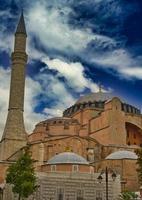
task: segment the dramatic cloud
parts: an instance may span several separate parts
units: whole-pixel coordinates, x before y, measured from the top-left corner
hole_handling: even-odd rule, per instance
[[[131,57],[131,56],[126,50],[122,49],[117,49],[117,50],[107,53],[101,56],[96,57],[98,58],[93,58],[92,61],[93,62],[97,63],[103,67],[103,68],[107,69],[112,69],[116,72],[118,72],[118,76],[119,75],[124,78],[131,79],[131,78],[142,79],[142,58],[135,59]],[[141,66],[138,66],[139,65]]]
[[[26,78],[25,97],[25,108],[24,112],[25,124],[27,132],[30,133],[33,129],[35,124],[41,121],[50,117],[61,116],[64,109],[70,106],[74,103],[76,99],[69,93],[65,87],[65,85],[56,78],[47,74],[40,73],[34,78],[37,80],[34,80],[29,77]],[[5,70],[3,67],[0,67],[0,84],[1,82],[0,89],[0,119],[1,117],[0,126],[0,138],[3,132],[4,126],[4,125],[6,121],[6,117],[8,112],[9,86],[10,88],[10,69]],[[55,101],[53,106],[49,105],[45,105],[40,112],[35,112],[36,106],[37,108],[40,103],[40,101],[44,101],[45,98],[45,102],[49,98]],[[42,99],[38,98],[41,95],[45,96]]]
[[[67,84],[77,92],[82,92],[87,88],[88,88],[92,91],[90,92],[97,92],[99,90],[98,85],[94,83],[89,79],[88,80],[86,76],[85,78],[84,68],[82,64],[78,62],[74,63],[68,63],[64,61],[57,59],[50,59],[46,58],[41,60],[46,64],[49,69],[57,70],[59,75],[59,76],[63,77],[67,80]]]
[[[0,95],[1,93],[0,98],[0,120],[1,118],[0,123],[0,138],[3,132],[4,126],[4,125],[6,121],[7,112],[8,108],[9,90],[10,78],[10,70],[4,70],[1,66],[0,69]]]

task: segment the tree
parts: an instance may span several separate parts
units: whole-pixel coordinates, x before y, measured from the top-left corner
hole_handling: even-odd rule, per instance
[[[138,157],[137,162],[138,168],[137,169],[139,182],[141,186],[142,184],[142,148],[139,149],[138,149],[134,152],[136,153]]]
[[[136,200],[138,196],[138,195],[133,192],[127,191],[123,192],[120,194],[120,195],[119,199],[122,200]]]
[[[36,182],[36,178],[34,169],[33,164],[34,160],[31,157],[29,150],[29,148],[26,148],[18,160],[9,167],[7,171],[6,182],[7,183],[11,185],[12,185],[12,189],[13,193],[14,193],[18,194],[18,198],[19,200],[25,198],[29,197],[36,189],[37,187]]]

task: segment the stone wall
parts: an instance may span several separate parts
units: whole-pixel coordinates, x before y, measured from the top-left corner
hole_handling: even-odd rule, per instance
[[[94,174],[78,173],[39,173],[38,176],[38,184],[39,186],[36,192],[35,192],[33,196],[29,197],[28,200],[58,200],[59,198],[59,194],[63,194],[63,200],[75,200],[78,198],[76,197],[81,197],[85,200],[97,200],[97,196],[102,198],[99,200],[105,200],[106,198],[106,191],[105,178],[103,175],[103,179],[102,184],[98,182],[97,178],[99,175],[99,173]],[[114,182],[112,180],[110,175],[109,177],[108,192],[109,196],[109,200],[116,200],[120,193],[120,179],[119,175]],[[17,200],[17,198],[12,195],[10,187],[6,186],[3,200]]]
[[[50,200],[54,200],[58,199],[59,192],[60,190],[63,194],[63,199],[66,200],[76,200],[77,198],[78,193],[81,193],[80,194],[84,200],[94,200],[98,198],[96,197],[102,197],[102,200],[106,200],[105,189],[106,185],[105,184],[105,178],[103,175],[103,179],[102,183],[99,183],[97,179],[99,175],[99,173],[95,174],[79,173],[40,173],[39,176],[39,187],[37,192],[36,192],[34,196],[35,200],[45,200],[43,199]],[[109,182],[108,186],[109,194],[109,200],[116,200],[120,192],[120,180],[118,176],[115,182],[112,181],[112,180],[110,176],[109,177]]]

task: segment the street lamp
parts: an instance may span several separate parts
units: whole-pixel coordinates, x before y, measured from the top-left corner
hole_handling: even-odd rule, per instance
[[[0,189],[0,200],[4,199],[3,198],[3,191],[1,187]]]
[[[106,187],[106,200],[108,200],[108,169],[106,166],[105,171],[101,172],[102,173],[98,176],[98,180],[100,184],[101,183],[103,178],[102,175],[104,173],[105,173],[105,177]],[[116,177],[116,173],[114,172],[113,171],[111,176],[113,181],[115,181]]]

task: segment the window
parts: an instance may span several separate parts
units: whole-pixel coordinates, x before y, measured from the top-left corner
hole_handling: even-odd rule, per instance
[[[69,124],[70,123],[66,122],[64,124],[64,129],[69,129]]]
[[[64,189],[62,188],[58,188],[57,191],[57,200],[63,200],[64,198]]]
[[[76,200],[83,200],[83,190],[79,189],[78,191],[77,189],[77,196]]]
[[[51,165],[51,171],[54,172],[56,171],[56,165]]]
[[[102,200],[102,191],[96,191],[96,200]]]
[[[49,124],[47,122],[46,126],[46,130],[49,130]]]
[[[74,172],[78,172],[78,165],[73,165],[72,168],[73,173]]]

